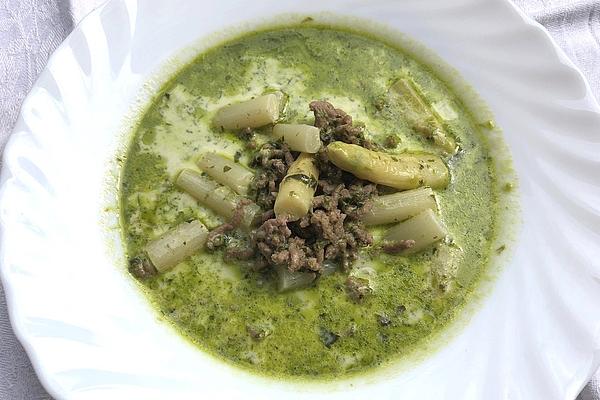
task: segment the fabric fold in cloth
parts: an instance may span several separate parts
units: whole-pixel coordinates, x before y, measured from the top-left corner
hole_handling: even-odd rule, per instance
[[[103,2],[102,0],[0,0],[0,153],[3,148],[18,116],[21,103],[54,50],[85,15]],[[600,0],[514,0],[515,4],[528,15],[544,26],[556,42],[583,73],[591,87],[596,99],[600,98]],[[0,285],[0,400],[30,399],[43,400],[51,399],[39,382],[23,349],[14,336],[8,318],[4,292]],[[579,396],[577,400],[600,400],[600,374],[597,373],[593,380],[587,385]]]
[[[566,54],[583,73],[597,99],[600,99],[600,0],[514,0],[515,4],[528,15],[546,28],[556,43],[563,49]]]

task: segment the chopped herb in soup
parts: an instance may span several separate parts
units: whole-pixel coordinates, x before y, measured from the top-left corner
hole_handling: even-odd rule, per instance
[[[123,228],[131,274],[141,282],[149,299],[171,323],[202,349],[253,371],[277,376],[329,377],[364,371],[406,355],[453,320],[488,267],[492,243],[497,227],[497,182],[485,135],[450,89],[423,66],[398,49],[363,35],[321,27],[302,26],[251,33],[205,52],[167,83],[138,124],[122,173],[121,199]]]

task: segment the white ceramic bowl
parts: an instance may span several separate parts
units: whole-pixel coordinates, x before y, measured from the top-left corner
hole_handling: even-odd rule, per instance
[[[44,386],[59,399],[313,398],[494,399],[573,399],[600,364],[600,110],[583,78],[543,30],[504,0],[460,0],[430,1],[356,0],[302,1],[286,0],[197,2],[186,0],[112,0],[86,18],[57,50],[23,105],[21,116],[5,152],[0,191],[1,270],[14,329],[26,349]],[[169,326],[160,322],[124,270],[115,209],[106,206],[115,200],[116,160],[132,117],[169,71],[220,37],[214,34],[291,12],[314,16],[322,12],[373,21],[418,40],[454,67],[490,106],[510,148],[520,182],[519,193],[523,219],[513,256],[463,329],[430,356],[386,374],[322,385],[298,385],[256,377],[208,357],[175,335]]]

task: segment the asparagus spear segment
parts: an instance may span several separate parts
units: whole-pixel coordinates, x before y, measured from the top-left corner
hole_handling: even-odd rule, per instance
[[[332,142],[327,148],[329,160],[339,168],[353,174],[359,178],[398,189],[412,189],[423,186],[429,186],[433,188],[445,188],[449,181],[449,171],[440,157],[430,154],[399,154],[395,155],[369,150],[360,146],[341,142]]]
[[[407,116],[411,120],[414,130],[429,139],[447,154],[452,155],[457,152],[457,145],[454,139],[444,126],[443,120],[440,116],[428,103],[420,88],[417,85],[410,77],[402,77],[393,84],[390,89],[393,93],[397,95],[397,99],[407,112]]]

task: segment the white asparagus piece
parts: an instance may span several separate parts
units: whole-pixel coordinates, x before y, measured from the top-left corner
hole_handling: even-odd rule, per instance
[[[289,146],[291,150],[307,153],[317,153],[321,146],[320,133],[320,129],[312,125],[300,124],[276,124],[273,129],[273,136],[278,139],[283,138],[283,141]]]
[[[327,151],[330,161],[339,168],[349,172],[359,178],[398,189],[412,189],[423,186],[430,186],[434,188],[445,188],[449,181],[449,171],[441,158],[432,154],[420,153],[410,154],[412,153],[392,154],[370,150],[357,145],[337,141],[330,143],[327,147]]]
[[[215,125],[224,129],[233,130],[247,128],[255,128],[274,123],[279,119],[281,96],[275,93],[270,94],[259,96],[253,99],[239,103],[226,106],[220,109],[217,113],[214,119]]]
[[[432,110],[435,114],[440,120],[449,121],[456,120],[458,117],[458,115],[448,99],[445,99],[431,104]]]
[[[407,244],[406,248],[396,252],[403,255],[416,253],[445,238],[447,234],[446,228],[434,212],[430,208],[411,218],[394,226],[388,230],[384,238],[384,242],[388,245],[400,244]]]
[[[363,222],[368,226],[370,226],[395,222],[400,222],[412,216],[414,216],[427,209],[437,211],[437,205],[433,190],[428,187],[419,188],[377,197],[373,200],[372,207],[368,210],[363,218]]]
[[[306,153],[301,153],[293,164],[289,168],[287,174],[280,184],[274,207],[275,217],[285,217],[290,221],[294,221],[299,219],[306,215],[310,209],[318,181],[319,173],[315,163],[314,155]]]
[[[184,222],[146,245],[145,250],[148,258],[159,273],[163,273],[171,269],[184,260],[197,252],[204,247],[208,234],[208,230],[200,221],[194,220],[190,222]]]
[[[402,77],[390,87],[399,97],[405,107],[412,111],[416,116],[411,118],[415,124],[416,131],[430,139],[446,153],[450,155],[456,153],[457,149],[456,142],[447,131],[443,125],[441,117],[435,112],[432,109],[418,85],[410,77]]]
[[[237,193],[241,195],[247,195],[249,186],[254,177],[254,173],[243,166],[224,156],[213,152],[209,152],[204,154],[197,162],[198,167],[213,179],[219,183],[232,189]]]
[[[461,265],[460,261],[463,256],[463,253],[462,249],[455,245],[440,245],[438,248],[436,253],[432,260],[431,267],[432,287],[441,293],[448,292],[454,286],[458,272],[458,266]]]
[[[221,185],[193,170],[185,169],[178,175],[176,182],[177,186],[191,195],[207,207],[228,220],[231,220],[240,202],[248,202],[243,207],[241,225],[247,229],[254,225],[260,212],[260,207],[249,200],[237,194],[227,187]]]

